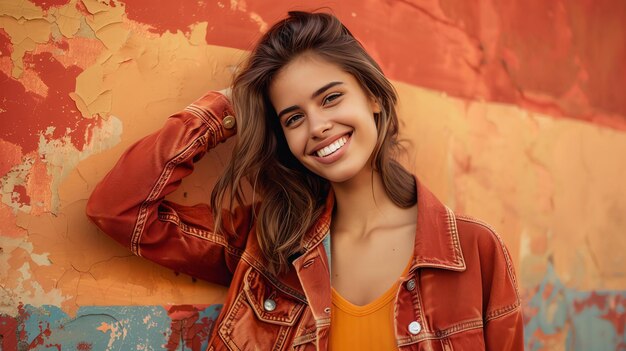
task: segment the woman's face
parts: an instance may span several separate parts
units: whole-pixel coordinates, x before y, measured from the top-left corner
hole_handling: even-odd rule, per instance
[[[377,142],[377,130],[373,114],[381,111],[374,98],[368,95],[352,75],[344,71],[338,66],[312,54],[305,54],[298,57],[280,70],[270,86],[270,99],[275,109],[291,152],[306,168],[333,183],[345,182],[363,173],[371,171],[370,159]]]

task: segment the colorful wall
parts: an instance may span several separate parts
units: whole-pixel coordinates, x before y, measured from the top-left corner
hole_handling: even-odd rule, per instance
[[[524,300],[526,344],[528,350],[626,350],[626,186],[623,180],[626,173],[626,2],[613,0],[513,0],[454,1],[450,0],[334,1],[202,1],[37,0],[0,0],[0,350],[202,350],[226,290],[160,267],[135,257],[98,231],[84,216],[85,201],[93,188],[129,144],[159,127],[168,115],[179,110],[207,90],[226,88],[237,65],[260,34],[290,9],[332,8],[380,63],[399,90],[403,136],[409,141],[410,162],[422,179],[448,206],[491,223],[501,233],[514,258]],[[208,201],[211,186],[233,143],[226,143],[204,158],[172,199],[189,204]]]

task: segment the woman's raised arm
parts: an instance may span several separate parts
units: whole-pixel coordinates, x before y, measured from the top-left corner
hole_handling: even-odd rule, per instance
[[[228,99],[222,93],[210,92],[180,112],[169,117],[160,130],[143,138],[126,150],[114,167],[95,188],[87,203],[87,215],[100,229],[120,243],[130,248],[133,253],[178,271],[219,284],[227,285],[243,250],[250,225],[249,207],[239,208],[232,213],[224,213],[224,228],[232,228],[235,232],[223,234],[214,233],[212,212],[208,205],[184,206],[164,200],[165,196],[173,192],[179,185],[182,179],[193,171],[194,165],[207,151],[234,134],[236,130],[234,114]]]

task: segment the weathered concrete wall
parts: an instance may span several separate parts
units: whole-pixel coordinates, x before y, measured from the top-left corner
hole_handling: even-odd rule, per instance
[[[410,161],[425,182],[451,207],[489,222],[500,232],[514,257],[524,298],[527,350],[621,350],[626,348],[626,235],[626,186],[622,180],[626,170],[626,100],[621,89],[626,83],[626,4],[622,1],[415,1],[344,1],[337,3],[305,1],[296,6],[284,1],[188,1],[178,2],[71,0],[0,0],[0,311],[0,349],[157,350],[201,350],[226,290],[156,266],[136,257],[100,233],[84,217],[84,205],[91,190],[129,144],[158,127],[168,115],[180,109],[207,90],[226,87],[235,68],[260,33],[289,10],[331,6],[381,64],[400,92],[404,137],[410,141]],[[215,177],[228,154],[230,142],[206,156],[172,199],[186,203],[206,202]]]

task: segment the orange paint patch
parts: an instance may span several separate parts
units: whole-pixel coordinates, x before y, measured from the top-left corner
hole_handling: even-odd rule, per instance
[[[20,146],[14,144],[6,141],[0,138],[0,155],[3,155],[0,158],[0,177],[4,176],[10,169],[17,165],[21,163],[22,154],[22,150]]]
[[[97,328],[95,329],[100,331],[106,334],[109,330],[113,329],[112,328],[109,324],[105,322],[101,322],[101,325]]]
[[[0,202],[0,222],[2,225],[2,237],[14,237],[12,238],[22,237],[26,235],[27,231],[20,227],[16,225],[16,218],[13,209],[4,204],[5,203]]]
[[[52,42],[40,45],[38,45],[32,55],[49,52],[54,54],[56,60],[63,65],[64,68],[68,68],[72,66],[76,66],[85,69],[96,63],[97,59],[102,53],[106,49],[100,40],[94,38],[74,37],[76,38],[65,39],[61,42],[57,43]]]
[[[50,188],[52,181],[52,176],[48,174],[46,164],[37,156],[33,165],[30,171],[27,183],[28,194],[31,199],[31,215],[38,215],[51,210],[52,192]]]
[[[42,97],[42,98],[46,98],[48,94],[48,86],[44,83],[36,72],[27,68],[26,66],[21,76],[18,80],[23,86],[26,92],[34,93]]]
[[[548,243],[547,236],[543,234],[539,234],[532,237],[530,246],[532,254],[539,255],[543,254],[547,251],[548,247]]]

